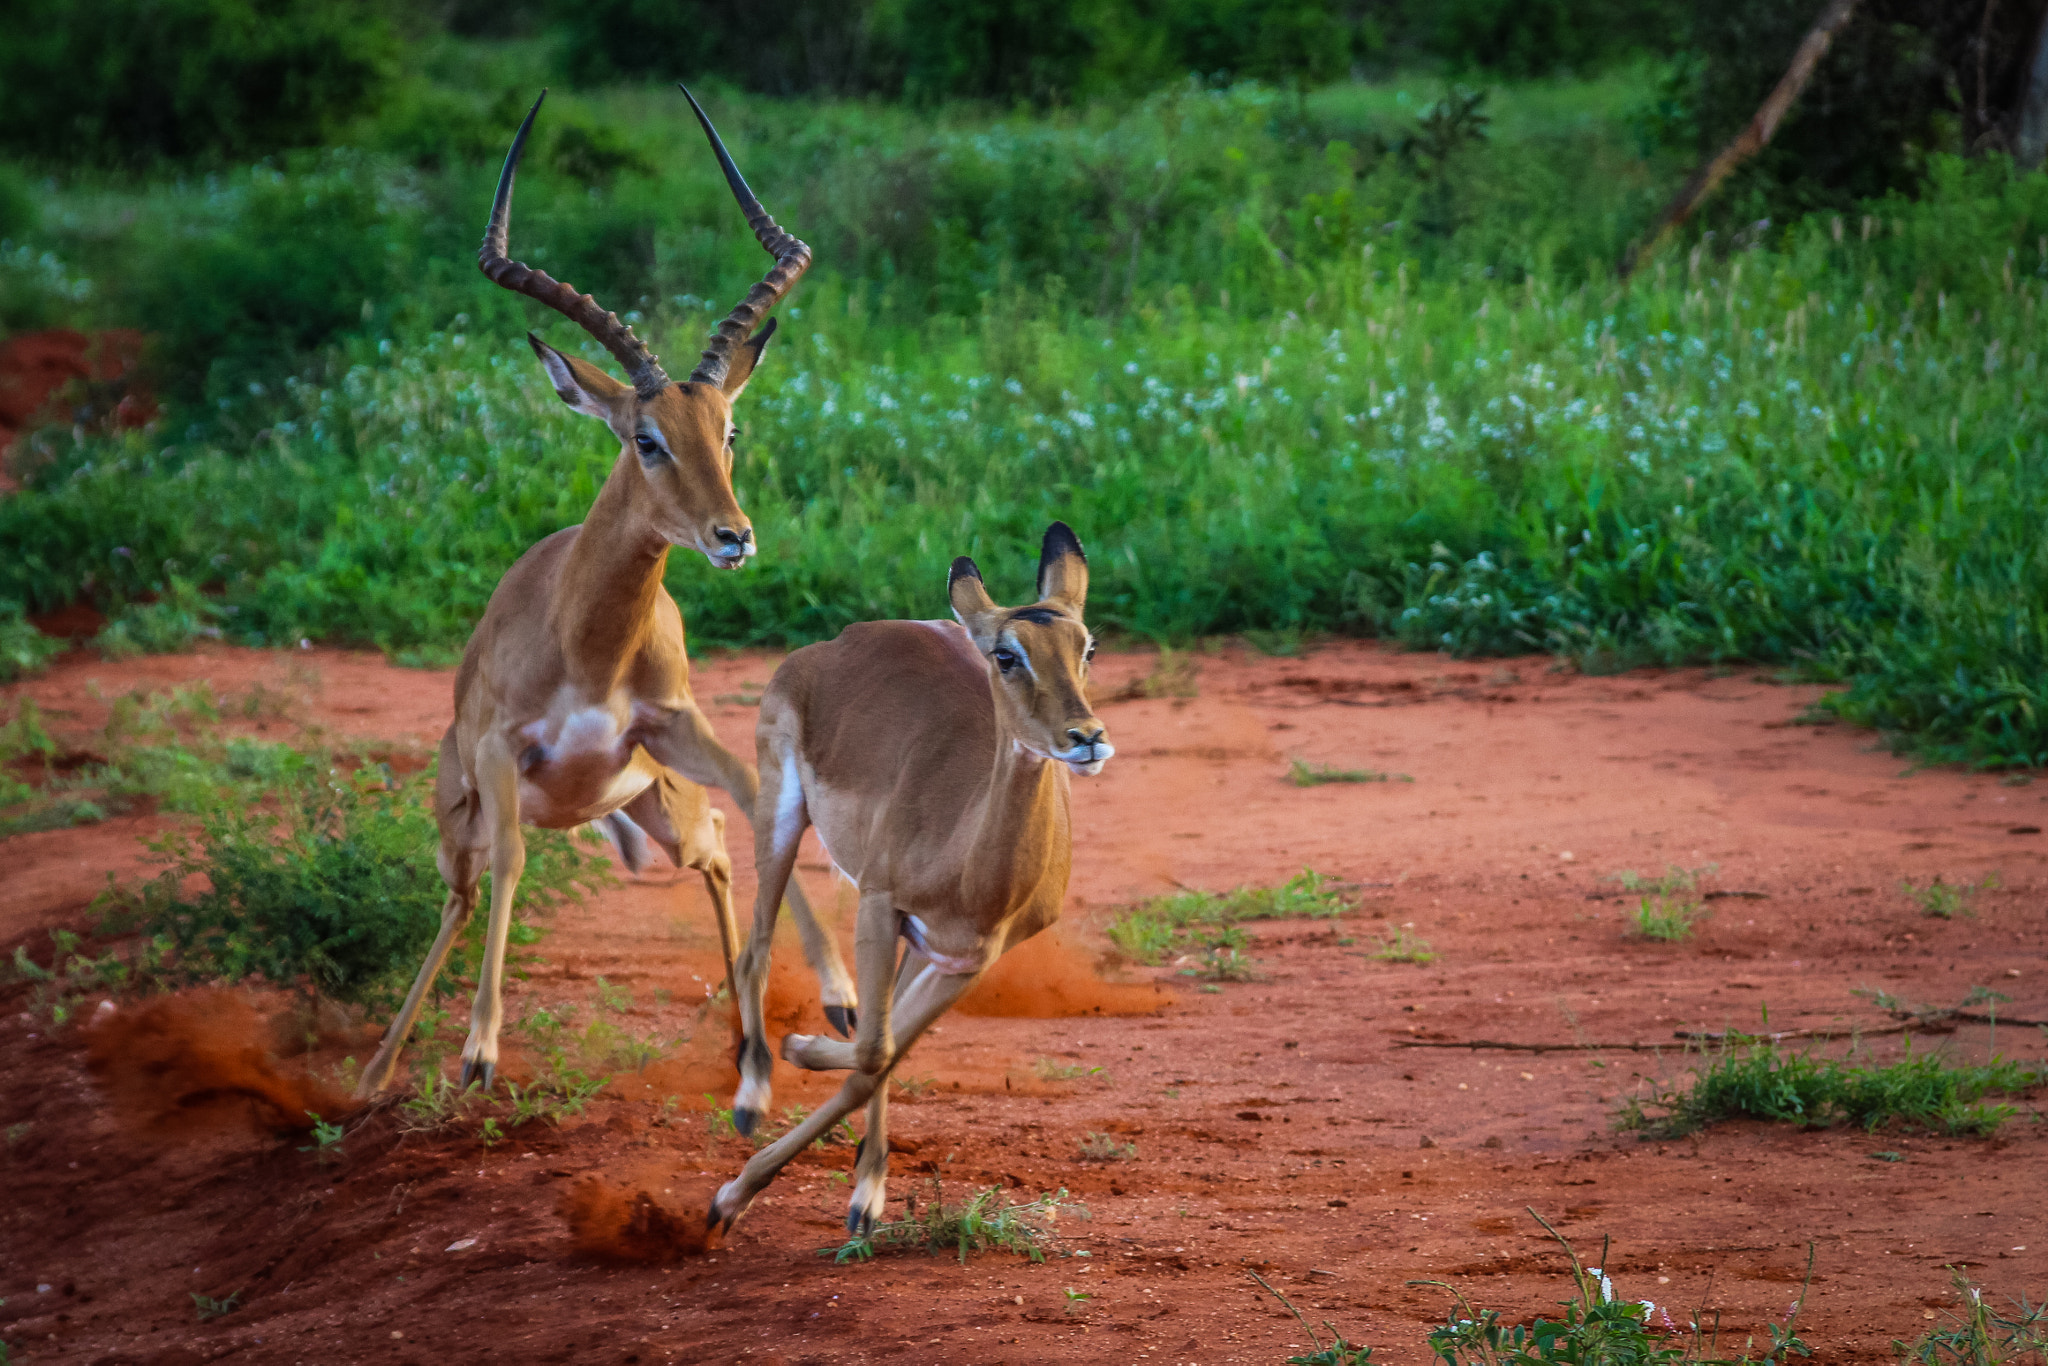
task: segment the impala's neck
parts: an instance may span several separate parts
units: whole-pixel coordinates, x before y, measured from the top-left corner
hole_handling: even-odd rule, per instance
[[[652,630],[670,543],[656,531],[643,503],[648,494],[630,453],[623,453],[592,505],[565,563],[553,604],[552,625],[574,681],[605,691],[615,685]]]
[[[996,751],[974,844],[967,863],[968,897],[975,904],[1021,899],[1046,875],[1066,824],[1066,786],[1061,766],[1027,751],[1001,722],[1005,698],[994,697],[998,718]]]

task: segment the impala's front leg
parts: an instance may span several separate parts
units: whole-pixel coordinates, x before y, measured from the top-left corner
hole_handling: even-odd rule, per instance
[[[494,1081],[503,1016],[503,980],[512,904],[525,859],[518,804],[518,773],[515,759],[499,735],[487,733],[476,746],[475,773],[483,826],[489,832],[492,881],[491,900],[470,1032],[463,1048],[461,1082],[465,1089],[476,1080],[487,1093]]]
[[[889,1149],[887,1133],[888,1084],[886,1074],[879,1081],[868,1102],[866,1130],[858,1148],[854,1169],[854,1185],[846,1221],[849,1233],[859,1238],[870,1234],[885,1208]]]
[[[792,761],[769,779],[769,812],[760,811],[762,781],[755,769],[723,746],[698,708],[690,703],[676,712],[665,730],[648,736],[642,743],[652,758],[697,782],[725,790],[757,831],[764,815],[777,820],[783,798],[792,791],[801,803],[801,786]],[[799,883],[792,877],[787,881],[785,890],[807,959],[820,982],[822,1004],[829,1023],[843,1034],[851,1033],[856,1019],[857,997],[837,944],[818,920]]]

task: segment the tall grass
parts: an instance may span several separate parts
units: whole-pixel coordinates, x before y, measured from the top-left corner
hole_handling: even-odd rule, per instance
[[[812,191],[868,198],[819,218],[849,272],[807,280],[745,402],[736,483],[764,543],[752,573],[721,577],[678,555],[669,578],[700,643],[797,642],[867,617],[933,615],[943,565],[957,553],[1024,572],[1037,531],[1055,515],[1076,524],[1094,556],[1093,622],[1168,639],[1261,628],[1364,632],[1461,654],[1553,650],[1598,670],[1652,662],[1756,660],[1844,685],[1831,706],[1938,756],[1994,765],[2048,763],[2048,647],[2037,317],[2048,282],[2048,178],[1938,159],[1926,196],[1772,230],[1744,249],[1671,254],[1624,289],[1597,267],[1626,236],[1650,163],[1623,153],[1612,99],[1565,175],[1569,120],[1517,115],[1530,130],[1429,169],[1301,129],[1291,102],[1245,92],[1185,92],[1130,109],[914,132],[896,111],[818,105],[782,145]],[[602,428],[559,405],[516,340],[523,305],[467,284],[486,305],[352,350],[190,432],[55,442],[30,491],[0,503],[0,595],[49,608],[85,592],[119,602],[185,575],[221,585],[231,637],[272,644],[314,635],[397,647],[459,643],[505,568],[534,539],[581,518],[617,449]],[[696,286],[760,269],[709,216],[728,213],[708,190],[662,209],[687,220]],[[729,299],[648,294],[642,326],[669,352],[688,348]],[[617,193],[520,211],[636,220],[656,184],[621,180]],[[581,240],[560,216],[522,233],[552,270]],[[1529,170],[1518,201],[1509,147]],[[1579,187],[1577,217],[1552,201]]]

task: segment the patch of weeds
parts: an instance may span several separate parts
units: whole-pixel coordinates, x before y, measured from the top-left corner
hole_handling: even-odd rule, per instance
[[[1301,873],[1278,888],[1242,888],[1226,893],[1187,891],[1162,896],[1122,912],[1104,927],[1108,938],[1127,957],[1139,963],[1158,963],[1197,938],[1241,921],[1301,917],[1320,919],[1337,917],[1352,909],[1340,883],[1306,867]]]
[[[918,1099],[933,1093],[936,1088],[936,1080],[931,1076],[916,1076],[915,1075],[892,1075],[891,1081],[901,1096],[907,1099]]]
[[[1408,1285],[1433,1287],[1450,1293],[1457,1307],[1451,1317],[1428,1334],[1429,1347],[1443,1366],[1553,1366],[1599,1363],[1603,1366],[1782,1366],[1793,1356],[1812,1356],[1812,1349],[1795,1331],[1812,1281],[1814,1253],[1810,1244],[1806,1280],[1783,1321],[1766,1323],[1768,1341],[1760,1355],[1751,1355],[1757,1344],[1751,1336],[1736,1357],[1721,1354],[1718,1325],[1692,1320],[1683,1328],[1672,1320],[1668,1309],[1647,1301],[1617,1299],[1612,1279],[1599,1267],[1586,1267],[1570,1243],[1531,1209],[1531,1214],[1569,1258],[1574,1286],[1573,1298],[1559,1302],[1565,1313],[1560,1321],[1537,1317],[1531,1325],[1503,1325],[1498,1311],[1477,1309],[1457,1287],[1439,1280],[1413,1280]],[[1653,1316],[1663,1324],[1662,1333],[1651,1328]]]
[[[1676,865],[1668,865],[1665,874],[1653,876],[1642,875],[1633,870],[1622,870],[1612,875],[1611,880],[1617,882],[1627,891],[1667,897],[1683,893],[1697,893],[1702,883],[1718,872],[1718,863],[1708,863],[1696,868],[1689,869]]]
[[[311,1134],[313,1141],[310,1145],[302,1146],[299,1151],[312,1153],[317,1164],[324,1166],[339,1160],[343,1156],[344,1128],[341,1124],[325,1120],[316,1112],[306,1111],[307,1116],[313,1123]]]
[[[1079,1146],[1079,1156],[1081,1160],[1090,1161],[1113,1162],[1134,1160],[1139,1153],[1135,1142],[1120,1141],[1109,1133],[1089,1132],[1084,1134]]]
[[[1680,942],[1691,937],[1698,925],[1710,917],[1713,912],[1697,899],[1653,895],[1642,897],[1632,917],[1634,934],[1642,938],[1660,942]]]
[[[1423,965],[1434,961],[1438,955],[1433,951],[1428,941],[1413,934],[1410,926],[1402,926],[1382,935],[1374,941],[1374,950],[1370,956],[1377,961],[1409,963]]]
[[[69,1022],[84,1003],[134,985],[155,984],[161,980],[165,946],[159,941],[145,940],[130,949],[127,957],[114,949],[98,957],[82,951],[84,936],[64,929],[50,930],[51,956],[47,969],[34,961],[23,944],[17,947],[10,966],[13,979],[31,983],[30,1012],[60,1026]]]
[[[31,758],[47,761],[55,758],[61,749],[43,723],[43,714],[33,698],[22,697],[14,716],[0,730],[0,764],[8,764]]]
[[[1249,982],[1261,979],[1257,961],[1246,956],[1236,947],[1215,945],[1206,947],[1192,965],[1181,969],[1180,975],[1194,978],[1206,982]]]
[[[963,1266],[970,1252],[993,1250],[1027,1257],[1035,1263],[1044,1261],[1046,1248],[1055,1240],[1054,1226],[1061,1215],[1089,1219],[1087,1206],[1071,1201],[1065,1188],[1024,1203],[1011,1202],[1000,1187],[984,1189],[955,1204],[945,1201],[939,1179],[933,1176],[930,1197],[920,1209],[914,1194],[906,1196],[906,1217],[900,1221],[877,1224],[867,1236],[854,1238],[837,1248],[820,1249],[820,1255],[831,1256],[836,1264],[871,1260],[879,1250],[890,1247],[920,1247],[932,1252],[954,1252]]]
[[[1314,1350],[1309,1353],[1287,1357],[1288,1366],[1369,1366],[1374,1348],[1348,1342],[1330,1320],[1322,1320],[1322,1327],[1331,1334],[1331,1342],[1326,1344],[1289,1298],[1252,1270],[1246,1273],[1265,1290],[1279,1300],[1294,1316],[1311,1340]]]
[[[1905,1161],[1905,1155],[1897,1151],[1878,1151],[1867,1154],[1871,1159],[1887,1163],[1898,1163]]]
[[[1990,1101],[1988,1097],[2020,1094],[2048,1083],[2048,1064],[2027,1064],[1995,1057],[1983,1065],[1950,1065],[1938,1051],[1914,1054],[1909,1035],[1904,1059],[1880,1067],[1781,1051],[1774,1042],[1730,1037],[1694,1068],[1691,1088],[1657,1088],[1625,1100],[1615,1126],[1654,1138],[1681,1136],[1728,1118],[1753,1118],[1817,1128],[1854,1122],[1871,1132],[1892,1124],[1960,1136],[1989,1136],[2016,1112],[2012,1105]]]
[[[223,610],[190,582],[174,577],[157,602],[129,605],[117,613],[91,642],[105,659],[116,660],[149,654],[182,653],[203,637],[219,638]]]
[[[65,641],[46,635],[27,620],[22,604],[12,599],[0,599],[0,683],[8,683],[41,671],[51,659],[68,648]]]
[[[713,1092],[705,1092],[704,1097],[709,1106],[708,1121],[708,1135],[714,1138],[722,1136],[737,1136],[738,1132],[735,1124],[733,1109],[729,1106],[721,1106]]]
[[[176,827],[146,842],[167,871],[128,889],[111,886],[95,903],[109,931],[137,930],[168,948],[166,970],[180,981],[264,979],[283,987],[303,986],[339,1000],[377,1005],[396,1000],[438,931],[446,890],[435,867],[436,831],[431,811],[432,769],[401,779],[382,766],[348,773],[306,763],[275,774],[274,804],[215,802],[201,812],[198,831]],[[526,830],[527,860],[514,905],[524,912],[542,911],[611,880],[608,863],[561,831]],[[480,961],[484,916],[476,917],[437,983],[437,991],[451,991]],[[516,916],[511,939],[523,948],[538,941],[540,930]]]
[[[104,807],[90,800],[66,798],[39,804],[30,810],[9,816],[0,816],[0,838],[97,823],[106,819],[108,813]]]
[[[1071,1315],[1085,1307],[1086,1303],[1094,1297],[1091,1292],[1079,1291],[1071,1287],[1063,1287],[1063,1293],[1067,1302],[1066,1313]]]
[[[1996,890],[2001,885],[1998,874],[1994,872],[1985,876],[1980,882],[1945,883],[1938,874],[1926,887],[1915,886],[1910,880],[1901,880],[1900,892],[1919,905],[1923,914],[1933,918],[1950,919],[1975,914],[1970,904],[1979,891]]]
[[[1034,1061],[1034,1071],[1041,1080],[1057,1082],[1077,1080],[1089,1077],[1106,1076],[1106,1069],[1100,1066],[1088,1066],[1081,1064],[1065,1064],[1048,1057],[1041,1056]]]
[[[2007,1302],[2013,1306],[2010,1315],[1996,1311],[1979,1288],[1961,1270],[1950,1266],[1951,1280],[1961,1299],[1964,1312],[1947,1314],[1952,1324],[1931,1329],[1910,1344],[1895,1339],[1891,1346],[1902,1366],[2021,1366],[2029,1361],[2048,1366],[2048,1303],[2030,1305],[2024,1297]]]
[[[1384,772],[1367,769],[1342,769],[1326,764],[1313,764],[1298,757],[1291,761],[1288,779],[1296,787],[1310,787],[1322,785],[1346,783],[1350,784],[1383,783],[1391,781],[1413,783],[1411,775]]]
[[[234,1312],[240,1307],[241,1292],[237,1291],[225,1297],[217,1299],[213,1297],[193,1292],[191,1298],[195,1305],[199,1321],[206,1322]]]
[[[434,1071],[429,1071],[416,1086],[412,1094],[399,1104],[399,1127],[406,1133],[436,1133],[463,1124],[476,1107],[489,1104],[478,1082],[465,1087]]]
[[[507,1119],[510,1126],[515,1128],[537,1120],[556,1127],[565,1119],[580,1115],[590,1102],[607,1084],[608,1078],[591,1078],[577,1070],[540,1077],[524,1085],[508,1080],[506,1086],[508,1104]]]

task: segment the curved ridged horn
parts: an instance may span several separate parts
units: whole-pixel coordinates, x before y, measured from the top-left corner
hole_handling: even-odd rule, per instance
[[[656,357],[617,316],[603,309],[591,296],[578,293],[572,286],[508,258],[509,209],[516,170],[534,120],[548,92],[543,89],[516,134],[503,167],[484,241],[478,252],[480,270],[496,284],[539,301],[580,325],[624,366],[638,395],[644,399],[653,397],[671,383]]]
[[[762,247],[778,262],[715,330],[690,379],[721,386],[727,374],[733,350],[753,334],[769,311],[789,290],[810,266],[812,254],[808,245],[779,228],[747,186],[707,115],[684,85],[679,84],[706,134],[734,195]]]

